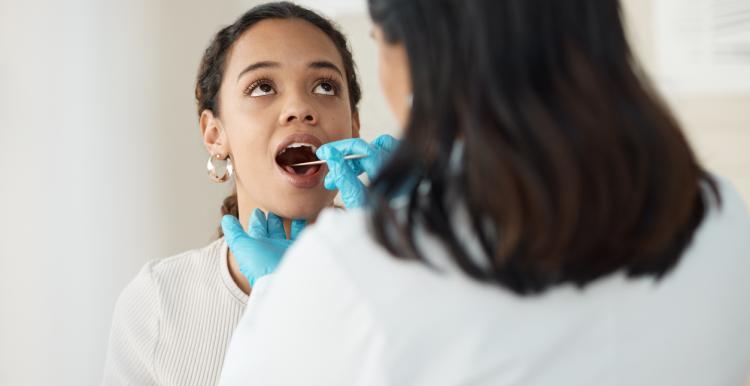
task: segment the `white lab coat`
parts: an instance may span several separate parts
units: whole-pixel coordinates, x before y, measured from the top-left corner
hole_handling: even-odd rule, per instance
[[[618,273],[601,279],[581,291],[571,286],[559,286],[538,297],[519,297],[499,287],[477,283],[454,269],[447,274],[438,274],[419,263],[395,259],[371,239],[366,228],[366,213],[327,210],[287,253],[275,276],[259,280],[228,350],[220,385],[245,385],[513,385],[680,386],[742,385],[750,369],[750,217],[739,195],[727,183],[721,183],[724,209],[710,212],[677,267],[660,282],[650,278],[630,280]],[[444,253],[435,239],[425,241],[431,258],[440,262]]]

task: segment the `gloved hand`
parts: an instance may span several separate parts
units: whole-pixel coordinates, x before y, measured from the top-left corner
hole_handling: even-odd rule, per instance
[[[287,239],[283,225],[283,219],[270,212],[267,219],[263,211],[255,208],[249,219],[249,231],[245,232],[237,218],[226,214],[222,219],[221,224],[225,239],[237,261],[241,272],[248,280],[251,287],[260,278],[273,272],[276,268],[285,252],[304,228],[306,224],[306,220],[292,220],[290,239]]]
[[[366,201],[366,186],[356,177],[364,171],[370,180],[374,179],[377,173],[386,159],[395,149],[399,143],[396,139],[389,135],[381,135],[370,144],[359,138],[352,138],[328,143],[321,146],[315,153],[318,158],[327,162],[329,171],[325,178],[324,183],[326,189],[331,190],[339,189],[344,206],[350,209],[363,206]],[[344,160],[343,156],[351,154],[364,154],[368,157],[352,160]]]

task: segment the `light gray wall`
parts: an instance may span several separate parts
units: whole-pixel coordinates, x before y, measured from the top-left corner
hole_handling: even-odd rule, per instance
[[[0,171],[0,235],[0,385],[91,385],[99,383],[112,309],[118,293],[146,261],[207,244],[216,230],[220,202],[229,187],[209,183],[205,171],[206,154],[201,145],[193,99],[193,87],[198,61],[212,34],[248,8],[248,2],[159,1],[135,0],[124,2],[92,0],[57,1],[33,0],[1,0],[0,5]]]
[[[662,87],[665,98],[685,130],[691,143],[706,167],[730,180],[745,198],[746,202],[750,202],[750,90],[690,92],[674,90],[660,84],[659,72],[669,73],[670,68],[659,68],[659,55],[657,42],[657,19],[654,10],[655,3],[662,0],[624,0],[623,4],[629,28],[632,43],[639,58],[656,83]],[[694,77],[703,77],[712,74],[694,73]]]
[[[256,2],[234,0],[217,2],[164,0],[160,1],[136,0],[125,2],[93,0],[0,0],[0,269],[0,385],[93,385],[99,382],[112,310],[117,294],[147,260],[208,244],[217,226],[219,205],[229,187],[208,182],[204,168],[206,154],[201,145],[193,99],[193,83],[198,60],[214,31],[229,23]],[[702,155],[709,163],[736,180],[750,197],[747,96],[674,98],[674,102]],[[362,123],[364,138],[397,131],[378,86],[375,47],[368,34],[370,26],[363,6],[352,6],[353,0],[306,1],[333,14],[350,37],[363,84]],[[649,0],[628,0],[627,4],[637,33],[637,48],[648,63],[652,55]]]

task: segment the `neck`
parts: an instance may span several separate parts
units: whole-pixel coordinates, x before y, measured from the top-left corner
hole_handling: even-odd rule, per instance
[[[249,295],[252,289],[247,278],[242,274],[239,268],[239,264],[234,254],[230,249],[227,254],[228,262],[228,266],[230,275],[236,284],[245,294]],[[284,226],[288,237],[290,231],[290,227],[291,221],[284,219]],[[247,224],[243,223],[243,228],[247,231]]]
[[[249,295],[252,289],[247,278],[241,273],[237,259],[230,249],[228,252],[228,265],[230,275],[239,288],[245,293]],[[249,226],[249,217],[251,213],[255,208],[259,208],[266,213],[268,212],[266,209],[254,202],[249,201],[247,197],[238,197],[238,212],[240,222],[246,232]],[[290,238],[291,228],[291,220],[287,219],[283,219],[283,224],[287,238]],[[308,220],[308,224],[314,223],[314,218]],[[329,205],[333,206],[333,202]]]

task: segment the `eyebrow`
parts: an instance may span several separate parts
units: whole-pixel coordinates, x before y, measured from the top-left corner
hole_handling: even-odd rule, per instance
[[[280,62],[267,61],[262,61],[255,63],[251,64],[246,67],[239,73],[237,77],[237,81],[246,73],[256,70],[264,68],[277,68],[281,66]],[[309,68],[318,69],[329,69],[333,70],[339,74],[343,78],[344,76],[342,72],[336,65],[329,61],[321,60],[311,62],[308,66]]]
[[[242,70],[237,77],[237,81],[246,73],[252,71],[263,68],[273,68],[280,67],[280,63],[276,62],[268,61],[263,61],[248,65]]]
[[[331,62],[323,60],[324,61],[315,61],[310,63],[309,66],[310,68],[319,69],[329,69],[333,70],[339,74],[342,78],[345,78],[342,72],[336,65]]]

